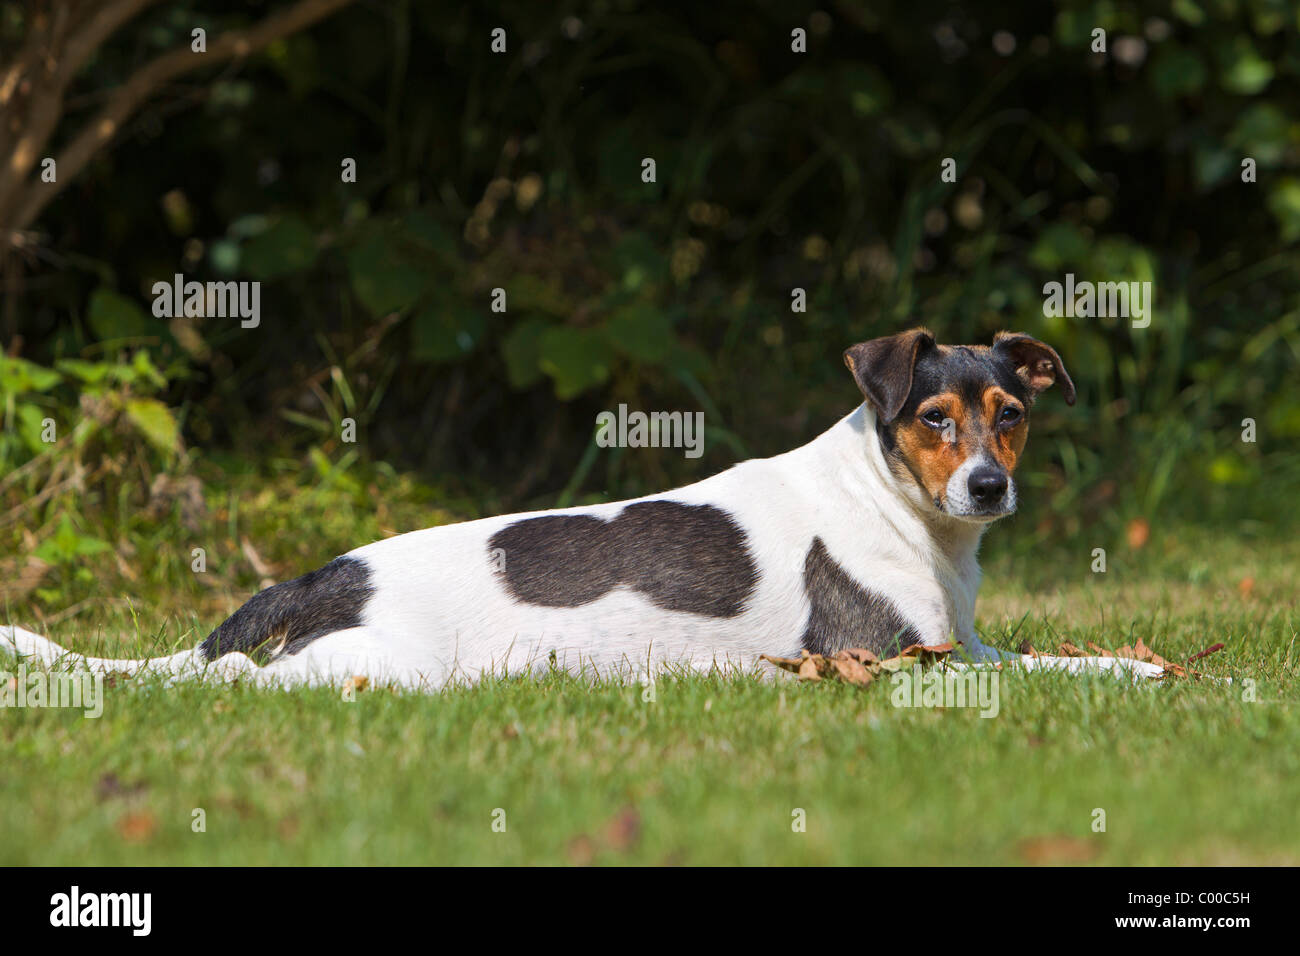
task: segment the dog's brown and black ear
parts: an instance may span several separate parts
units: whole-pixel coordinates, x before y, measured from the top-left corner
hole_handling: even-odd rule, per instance
[[[1009,356],[1017,375],[1029,388],[1035,396],[1059,380],[1066,403],[1073,406],[1076,398],[1075,388],[1058,353],[1043,342],[1021,333],[998,332],[994,339],[993,351]]]
[[[896,418],[904,405],[910,392],[915,364],[922,349],[934,346],[934,338],[927,329],[917,328],[894,335],[875,339],[852,346],[844,352],[844,359],[865,397],[875,410],[882,423],[888,424]]]

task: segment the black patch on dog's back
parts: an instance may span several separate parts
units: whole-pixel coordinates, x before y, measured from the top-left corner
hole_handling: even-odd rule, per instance
[[[859,584],[832,558],[820,536],[814,538],[805,560],[804,577],[805,589],[812,606],[801,644],[811,653],[830,654],[849,647],[864,647],[883,657],[892,656],[905,647],[922,642],[917,631],[901,617],[891,602]]]
[[[759,576],[747,546],[747,535],[729,514],[713,506],[659,500],[630,504],[609,522],[591,515],[549,515],[520,520],[496,532],[488,542],[489,551],[503,553],[501,575],[509,592],[518,601],[549,607],[577,607],[596,600],[620,584],[642,593],[659,608],[717,617],[734,617],[742,612]]]
[[[370,571],[361,560],[340,556],[324,567],[289,581],[274,585],[256,594],[208,636],[199,649],[209,661],[231,652],[251,654],[269,643],[273,646],[283,643],[283,653],[292,655],[320,636],[360,625],[362,612],[374,589],[370,582]]]

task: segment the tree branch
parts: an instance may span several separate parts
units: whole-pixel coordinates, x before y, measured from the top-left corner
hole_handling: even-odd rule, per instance
[[[55,183],[33,185],[8,227],[10,231],[24,230],[31,225],[47,205],[121,129],[123,125],[155,91],[171,80],[190,71],[227,60],[244,58],[275,41],[305,28],[353,2],[349,0],[301,0],[289,9],[269,17],[249,29],[225,32],[209,43],[207,53],[194,53],[188,45],[159,56],[141,68],[116,90],[101,110],[85,125],[56,158],[58,177]],[[127,3],[147,3],[155,0],[126,0]]]
[[[59,4],[52,15],[53,26],[40,40],[35,50],[26,49],[12,72],[6,74],[0,94],[8,107],[6,120],[16,120],[21,111],[27,121],[19,125],[18,136],[0,177],[0,216],[11,210],[28,176],[57,127],[63,113],[63,96],[78,71],[114,31],[157,0],[117,0],[97,7],[87,18],[73,26],[69,22],[73,16],[70,3]],[[31,88],[30,98],[24,103],[21,95],[25,88]]]

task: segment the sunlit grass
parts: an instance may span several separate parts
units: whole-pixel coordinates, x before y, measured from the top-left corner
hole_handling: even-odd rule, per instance
[[[1043,651],[1064,640],[1113,646],[1140,638],[1172,660],[1222,640],[1227,648],[1196,665],[1217,680],[1130,684],[1107,677],[1007,674],[1000,678],[997,716],[982,720],[975,710],[893,707],[889,684],[869,689],[701,676],[660,681],[651,700],[641,688],[555,676],[539,681],[494,681],[429,696],[370,689],[350,701],[331,689],[282,692],[124,680],[109,686],[102,718],[56,709],[0,709],[0,863],[918,863],[1300,863],[1300,718],[1296,698],[1295,544],[1288,538],[1247,540],[1184,528],[1156,529],[1142,548],[1107,541],[1107,573],[1091,572],[1091,542],[1061,543],[1030,562],[997,542],[1010,526],[990,532],[979,623],[986,638],[1010,649],[1026,638]],[[45,629],[77,650],[137,656],[192,645],[259,585],[240,543],[245,537],[278,576],[296,575],[365,540],[447,519],[422,492],[393,479],[371,503],[336,489],[289,494],[292,485],[233,493],[194,531],[173,518],[133,530],[132,579],[114,559],[56,570],[26,602],[10,603],[8,620],[37,628],[63,602],[83,608]],[[209,582],[189,570],[192,546],[210,549]],[[196,809],[204,811],[205,833],[193,830]],[[1097,811],[1105,812],[1105,833],[1093,832]],[[807,832],[792,830],[802,810]]]

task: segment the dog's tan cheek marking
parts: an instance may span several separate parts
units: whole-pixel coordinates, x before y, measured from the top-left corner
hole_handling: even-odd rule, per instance
[[[959,442],[947,442],[942,433],[916,420],[901,427],[895,432],[895,440],[903,456],[931,498],[942,498],[951,474],[959,467],[963,459]],[[957,422],[959,436],[962,423]]]
[[[985,421],[989,422],[989,432],[990,438],[988,450],[996,461],[1010,474],[1014,472],[1027,439],[1028,424],[1025,419],[1023,406],[999,386],[993,386],[986,389],[982,396],[983,412]],[[1022,409],[1021,422],[1011,429],[1001,429],[996,425],[1003,406],[1013,404]]]
[[[1003,463],[1009,473],[1013,472],[1026,445],[1029,427],[1027,421],[1022,419],[1021,423],[1004,435],[1009,447],[1008,461]]]

